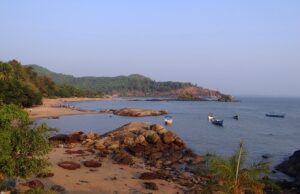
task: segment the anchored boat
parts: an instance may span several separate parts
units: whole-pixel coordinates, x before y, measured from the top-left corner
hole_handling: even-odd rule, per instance
[[[267,112],[266,117],[270,117],[281,118],[285,118],[285,114],[280,114],[272,113],[268,113]]]
[[[165,116],[164,121],[166,126],[167,125],[171,125],[173,122],[173,120],[171,116]]]
[[[240,118],[238,117],[240,116],[236,115],[232,117],[234,118],[232,119],[238,120]]]
[[[213,114],[211,113],[209,113],[208,116],[208,121],[211,122],[212,122],[212,121],[214,118]]]
[[[223,120],[216,119],[212,119],[212,124],[220,126],[223,126]]]

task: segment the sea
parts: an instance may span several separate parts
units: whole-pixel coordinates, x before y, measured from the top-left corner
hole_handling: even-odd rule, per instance
[[[167,110],[169,115],[173,117],[173,125],[166,126],[166,128],[173,131],[184,140],[189,148],[200,154],[218,154],[227,157],[233,154],[238,148],[240,142],[243,141],[247,152],[247,163],[252,163],[262,161],[270,162],[272,168],[293,154],[293,152],[300,149],[300,98],[269,98],[247,97],[239,97],[237,102],[194,101],[145,101],[147,98],[138,98],[138,100],[127,99],[107,101],[90,101],[69,103],[69,105],[77,108],[90,110],[119,109],[126,107],[131,108],[137,108]],[[136,121],[143,122],[164,124],[164,116],[134,118],[130,117],[117,116],[108,114],[95,114],[91,115],[82,115],[64,116],[57,119],[37,119],[36,124],[46,123],[51,127],[59,128],[60,133],[67,133],[75,131],[94,132],[101,134],[117,128],[127,123]],[[207,118],[208,113],[212,113],[216,118],[224,120],[224,127],[212,125]],[[266,117],[265,113],[273,112],[285,114],[285,118],[276,118]],[[235,120],[231,117],[238,115],[240,120]],[[263,155],[269,157],[264,160]]]

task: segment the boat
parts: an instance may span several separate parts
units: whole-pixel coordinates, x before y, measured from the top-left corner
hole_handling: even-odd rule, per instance
[[[285,114],[280,114],[272,113],[268,113],[264,116],[269,117],[281,118],[285,118]]]
[[[232,117],[234,118],[232,119],[238,120],[239,119],[238,115],[236,115]]]
[[[173,122],[173,120],[171,116],[166,116],[164,119],[165,125],[171,125]]]
[[[212,113],[209,113],[208,116],[208,121],[211,122],[212,122],[212,121],[214,118]]]
[[[223,126],[223,120],[216,119],[212,119],[211,123],[212,121],[212,124],[220,126]]]

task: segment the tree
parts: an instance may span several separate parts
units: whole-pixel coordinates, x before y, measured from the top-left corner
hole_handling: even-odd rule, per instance
[[[20,177],[25,178],[29,177],[33,175],[44,171],[49,164],[47,160],[45,159],[45,155],[50,151],[50,147],[48,143],[47,136],[47,131],[50,129],[45,125],[41,125],[35,128],[30,128],[29,125],[30,124],[28,114],[24,111],[15,105],[3,105],[0,109],[0,178],[0,182],[2,181],[1,179],[14,178]]]
[[[216,178],[216,182],[215,187],[220,193],[229,194],[243,194],[249,192],[257,194],[263,194],[264,184],[260,179],[260,175],[265,174],[269,172],[268,164],[260,162],[261,163],[255,163],[247,168],[245,166],[245,162],[246,154],[242,141],[239,148],[235,154],[228,159],[223,159],[225,158],[215,156],[210,162],[210,166],[212,173],[212,175]]]

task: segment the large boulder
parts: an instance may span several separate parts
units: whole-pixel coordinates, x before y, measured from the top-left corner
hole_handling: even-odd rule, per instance
[[[297,179],[297,181],[300,181],[300,150],[299,150],[295,152],[294,153],[293,155],[289,157],[289,159],[283,162],[276,167],[276,169],[288,175]]]
[[[72,133],[68,135],[64,134],[60,134],[54,135],[55,136],[49,138],[49,141],[52,142],[67,143],[67,144],[76,143],[80,142],[82,139],[82,135],[85,133],[81,132],[76,132]]]
[[[74,170],[80,168],[80,164],[77,163],[72,161],[66,161],[58,163],[58,167],[59,166],[62,168],[69,170]]]
[[[161,135],[167,132],[168,130],[163,127],[162,125],[158,124],[154,124],[150,126],[150,130],[154,131],[158,134]]]
[[[138,135],[135,139],[135,144],[144,144],[146,141],[145,137],[142,135]]]
[[[111,143],[107,148],[107,149],[111,150],[115,150],[120,148],[120,144],[119,141],[115,141]]]
[[[135,144],[135,141],[133,137],[125,137],[123,141],[123,144],[126,146],[131,146]]]
[[[81,141],[80,138],[81,140],[81,135],[84,134],[83,132],[79,131],[80,132],[76,132],[69,134],[71,135],[68,135],[67,143],[70,143],[68,144],[73,143],[77,143]]]
[[[149,131],[145,131],[144,134],[145,137],[148,143],[150,143],[154,144],[160,141],[160,138],[158,134],[154,131],[148,130]]]
[[[169,131],[164,134],[163,135],[163,139],[164,143],[168,144],[172,143],[176,140],[177,136],[176,134],[170,131]]]
[[[83,163],[85,167],[93,168],[97,168],[102,166],[103,165],[99,162],[94,160],[87,160],[89,161],[84,161],[84,163]]]
[[[99,150],[103,150],[107,148],[106,147],[110,144],[111,144],[111,139],[107,137],[103,137],[105,138],[98,139],[94,141],[94,145],[95,149]]]

